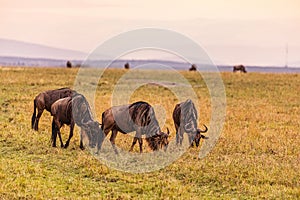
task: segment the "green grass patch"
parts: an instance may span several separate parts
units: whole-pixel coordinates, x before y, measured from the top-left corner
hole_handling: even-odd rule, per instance
[[[77,127],[68,149],[52,148],[50,140],[51,134],[51,115],[45,111],[41,118],[38,132],[31,130],[31,117],[33,110],[33,99],[39,93],[45,90],[63,87],[73,87],[78,69],[46,68],[0,68],[0,199],[136,199],[300,199],[300,119],[300,74],[268,74],[250,73],[244,74],[222,73],[227,99],[226,119],[221,136],[216,146],[210,154],[202,160],[198,159],[199,148],[191,148],[172,164],[163,169],[151,173],[133,174],[115,170],[108,167],[92,156],[87,150],[81,151],[79,147],[79,131]],[[147,101],[154,105],[159,104],[164,106],[167,118],[164,130],[169,127],[172,134],[171,139],[175,139],[175,130],[172,119],[172,111],[178,100],[171,90],[155,85],[145,85],[137,89],[130,98],[131,102],[139,100]],[[101,113],[110,106],[113,89],[118,80],[127,71],[120,69],[111,69],[106,71],[97,86],[95,106],[98,120],[101,121]],[[199,74],[181,71],[181,75],[187,79],[194,89],[199,100],[198,109],[200,113],[199,124],[208,124],[211,116],[211,106],[209,94],[205,83]],[[117,145],[125,150],[129,150],[133,138],[119,133],[116,140]],[[62,134],[64,141],[68,138],[68,127],[63,127]],[[145,141],[144,143],[145,153],[150,151]],[[150,76],[155,76],[155,71],[149,71]],[[167,76],[169,72],[163,70],[162,74]],[[136,145],[134,152],[138,152],[138,145]]]

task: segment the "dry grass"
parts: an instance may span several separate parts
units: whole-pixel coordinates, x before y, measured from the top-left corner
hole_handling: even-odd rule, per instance
[[[226,88],[227,104],[226,120],[222,134],[215,148],[206,158],[199,160],[197,156],[199,149],[191,148],[179,159],[167,167],[155,172],[140,174],[132,174],[111,169],[101,163],[86,151],[80,151],[79,146],[79,137],[76,133],[68,149],[52,148],[50,144],[51,120],[49,113],[45,112],[41,119],[39,132],[31,131],[30,123],[33,107],[33,99],[40,91],[68,86],[72,88],[78,69],[10,68],[0,68],[0,75],[0,199],[17,199],[22,198],[35,199],[172,199],[300,199],[300,193],[300,119],[300,74],[261,74],[255,73],[241,74],[223,73],[222,77]],[[161,104],[165,107],[166,123],[164,128],[169,127],[172,133],[171,139],[174,139],[174,127],[171,116],[172,110],[177,102],[177,98],[170,90],[153,85],[140,87],[131,97],[130,101],[143,100],[154,104]],[[98,85],[97,96],[95,105],[99,122],[101,112],[110,106],[113,86],[125,72],[124,70],[111,69],[106,72]],[[201,123],[209,124],[211,107],[207,89],[199,73],[181,72],[193,86],[199,99],[199,106]],[[133,139],[119,133],[116,141],[119,146],[128,150]],[[68,131],[68,126],[62,130],[65,141]],[[149,151],[145,143],[144,150]]]

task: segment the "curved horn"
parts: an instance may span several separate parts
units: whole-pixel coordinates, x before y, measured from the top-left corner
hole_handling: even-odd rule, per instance
[[[199,131],[199,133],[204,133],[208,131],[208,129],[204,123],[203,125],[205,128],[205,130],[198,129]]]

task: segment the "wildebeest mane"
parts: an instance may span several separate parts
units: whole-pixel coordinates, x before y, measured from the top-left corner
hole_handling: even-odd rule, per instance
[[[179,109],[179,115],[181,111],[182,112],[180,122],[186,125],[187,125],[191,124],[192,123],[196,123],[196,121],[198,118],[195,106],[194,105],[190,99],[180,105],[181,109]],[[186,128],[186,126],[185,125],[185,130]],[[186,131],[190,131],[188,130],[186,130]]]
[[[86,99],[83,95],[77,93],[72,96],[72,111],[75,122],[80,126],[81,126],[89,121],[93,121],[93,118],[92,113],[90,109],[90,107]]]
[[[146,125],[146,129],[145,131],[149,134],[145,136],[148,137],[153,137],[160,136],[161,132],[160,127],[156,118],[155,115],[154,109],[151,107],[149,110],[148,114],[148,118],[149,122],[147,126]]]
[[[132,121],[135,123],[140,123],[134,125],[141,126],[141,128],[144,135],[145,133],[147,138],[160,133],[160,130],[159,125],[155,117],[155,113],[153,107],[152,107],[147,103],[140,101],[135,103],[134,103],[129,106],[129,110],[131,117]],[[141,118],[140,120],[138,119]]]
[[[150,107],[147,103],[146,105],[145,102],[140,101],[135,103],[134,103],[129,106],[129,112],[131,116],[131,120],[134,122],[140,121],[137,119],[140,117],[141,117],[140,124],[135,124],[138,125],[143,126],[148,125],[148,124],[150,120],[148,113],[149,113]]]

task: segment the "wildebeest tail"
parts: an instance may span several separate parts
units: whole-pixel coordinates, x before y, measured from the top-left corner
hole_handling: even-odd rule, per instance
[[[104,130],[104,126],[103,119],[105,118],[104,114],[105,116],[104,112],[105,113],[104,111],[102,114],[102,119],[101,130]]]
[[[31,122],[32,126],[32,129],[34,129],[34,125],[36,117],[36,100],[34,100],[34,109]]]

